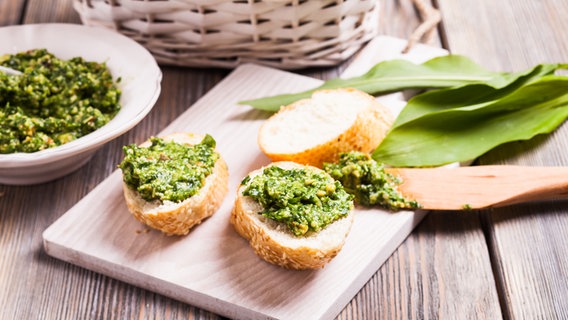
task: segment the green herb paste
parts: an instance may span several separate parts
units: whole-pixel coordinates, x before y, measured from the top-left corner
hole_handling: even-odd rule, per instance
[[[339,181],[335,181],[324,172],[315,172],[303,169],[285,169],[275,166],[271,166],[264,169],[263,174],[244,179],[242,184],[247,185],[242,195],[251,197],[262,205],[264,209],[261,214],[273,220],[284,223],[293,234],[297,236],[305,235],[309,232],[318,232],[335,221],[348,215],[353,207],[352,196],[345,192]]]
[[[216,142],[210,135],[206,135],[200,143],[195,145],[180,144],[173,141],[168,141],[155,137],[150,138],[151,145],[147,147],[141,147],[134,144],[123,147],[125,156],[123,160],[118,166],[123,172],[123,180],[131,188],[137,191],[145,201],[165,201],[180,202],[194,195],[203,187],[206,177],[212,172],[219,155],[215,150]]]
[[[396,186],[401,183],[400,179],[388,173],[384,169],[384,165],[374,160],[367,154],[358,152],[341,153],[339,162],[337,164],[331,163],[325,163],[323,167],[326,172],[330,174],[333,178],[341,182],[347,192],[354,195],[356,203],[368,206],[378,205],[394,211],[401,209],[413,209],[421,207],[416,201],[406,199],[398,190]]]
[[[22,75],[14,76],[0,72],[0,153],[33,152],[62,145],[96,130],[110,121],[118,112],[120,108],[119,101],[121,92],[116,86],[108,69],[104,63],[89,62],[78,56],[66,61],[57,58],[45,49],[36,49],[12,55],[0,56],[0,65],[21,71]]]

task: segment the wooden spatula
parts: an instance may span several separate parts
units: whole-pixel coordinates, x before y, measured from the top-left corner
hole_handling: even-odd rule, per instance
[[[540,200],[563,199],[568,198],[568,167],[538,167],[499,165],[486,166],[427,168],[413,169],[406,168],[386,169],[391,173],[400,177],[404,182],[398,187],[405,197],[418,201],[424,209],[433,210],[454,210],[475,209],[504,206],[513,204]]]

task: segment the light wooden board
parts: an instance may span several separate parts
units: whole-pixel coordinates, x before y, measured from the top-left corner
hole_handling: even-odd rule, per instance
[[[121,173],[117,170],[43,232],[44,248],[49,255],[126,282],[232,318],[247,319],[324,319],[333,317],[344,307],[408,235],[424,216],[424,212],[407,212],[391,213],[376,209],[357,209],[355,223],[343,249],[336,258],[323,269],[312,271],[290,271],[268,264],[256,256],[246,241],[238,236],[228,221],[237,186],[247,173],[270,162],[259,150],[256,141],[257,128],[268,117],[268,113],[236,104],[241,100],[280,93],[300,91],[316,86],[321,81],[291,73],[253,65],[245,65],[235,70],[162,132],[188,131],[200,133],[210,133],[217,141],[218,149],[227,161],[230,172],[229,194],[218,212],[184,237],[167,237],[156,231],[147,229],[130,215],[123,200],[121,188]],[[399,53],[406,41],[387,37],[379,37],[371,42],[344,73],[345,78],[363,73],[380,60],[401,57],[418,62],[446,53],[442,49],[420,46],[403,57]],[[399,94],[379,98],[396,112],[404,104]]]

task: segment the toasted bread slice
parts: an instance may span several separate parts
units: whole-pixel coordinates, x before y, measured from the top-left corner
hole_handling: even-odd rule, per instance
[[[354,89],[317,90],[311,98],[300,100],[290,105],[283,107],[263,123],[259,131],[258,142],[260,149],[273,161],[292,161],[322,168],[323,162],[336,162],[340,152],[359,151],[367,153],[373,151],[383,139],[392,125],[394,118],[388,109],[380,104],[371,96],[361,91]]]
[[[203,186],[198,193],[183,201],[178,203],[167,201],[147,201],[142,198],[137,191],[130,188],[123,181],[123,189],[128,208],[135,218],[141,222],[168,235],[184,235],[188,234],[191,228],[200,223],[208,217],[214,214],[216,210],[220,207],[228,190],[228,168],[224,159],[220,156],[214,166],[212,173],[208,175]],[[204,136],[190,133],[176,133],[161,137],[167,141],[173,140],[179,143],[183,143],[193,145],[201,142]],[[149,143],[145,143],[140,146],[147,146]]]
[[[306,236],[296,236],[282,223],[272,220],[258,213],[264,209],[261,205],[251,197],[242,195],[247,185],[242,185],[238,188],[234,207],[231,214],[230,221],[238,233],[249,242],[256,254],[268,262],[289,269],[316,269],[321,268],[335,257],[342,248],[354,221],[354,213],[350,212],[348,216],[339,219],[320,231]],[[301,165],[293,162],[277,162],[272,164],[286,169],[297,168],[309,168],[313,170],[319,170],[318,168]],[[263,173],[264,167],[250,173],[249,178]]]

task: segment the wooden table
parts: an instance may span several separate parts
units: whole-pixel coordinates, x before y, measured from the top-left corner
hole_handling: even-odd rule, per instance
[[[455,318],[568,319],[568,209],[567,202],[549,202],[482,211],[430,213],[339,315],[337,319],[451,319]],[[120,147],[133,141],[140,141],[164,128],[228,74],[228,70],[163,67],[162,94],[153,110],[139,125],[102,148],[88,164],[65,178],[35,186],[0,186],[0,319],[97,319],[156,318],[165,319],[215,319],[217,315],[50,257],[43,251],[41,233],[112,172],[121,158]],[[524,69],[542,62],[568,62],[568,3],[564,0],[476,0],[434,0],[442,15],[442,22],[429,44],[446,48],[455,53],[464,54],[490,69],[508,71]],[[564,125],[551,135],[500,147],[478,159],[478,164],[568,165],[568,126]],[[81,23],[69,1],[41,0],[2,0],[0,4],[0,25],[60,22]],[[382,5],[381,34],[407,38],[421,21],[410,0],[383,0]],[[314,68],[296,72],[322,79],[334,78],[348,65],[347,61],[334,68]],[[177,83],[191,84],[182,89]]]

